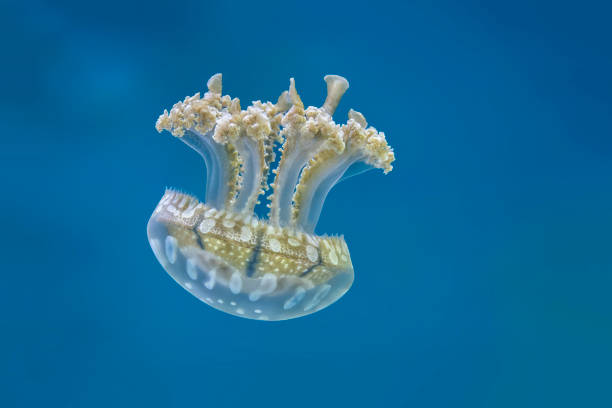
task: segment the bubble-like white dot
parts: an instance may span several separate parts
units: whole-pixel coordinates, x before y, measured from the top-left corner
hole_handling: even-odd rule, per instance
[[[277,239],[273,238],[271,240],[270,238],[269,244],[272,251],[276,252],[280,252],[281,248],[281,244],[280,243]]]
[[[166,256],[168,260],[172,265],[176,262],[177,254],[177,239],[170,235],[166,237],[165,242],[165,250]]]
[[[250,228],[246,226],[242,226],[241,231],[240,239],[245,242],[251,240],[252,236],[252,232]]]
[[[277,283],[277,276],[271,273],[266,273],[260,280],[258,288],[249,294],[249,300],[256,301],[260,299],[262,295],[265,295],[271,293],[276,289]]]
[[[162,257],[163,255],[160,240],[156,239],[157,238],[153,238],[151,239],[150,240],[150,244],[152,248],[154,253],[159,257]]]
[[[319,257],[318,250],[314,247],[310,245],[307,245],[306,248],[306,253],[307,257],[310,261],[314,263],[318,261]]]
[[[239,272],[234,272],[231,277],[229,282],[229,286],[230,290],[233,294],[237,294],[241,291],[242,287],[242,282],[243,284],[242,278]]]
[[[214,227],[216,222],[215,219],[211,218],[207,218],[202,221],[199,227],[200,232],[205,234],[211,231]]]
[[[277,283],[277,276],[273,274],[269,273],[266,273],[261,279],[260,286],[260,290],[265,294],[271,293],[272,292],[276,289]]]
[[[197,268],[195,262],[191,259],[187,259],[186,266],[186,272],[190,279],[195,280],[197,279]]]
[[[311,303],[308,303],[304,309],[304,311],[308,311],[316,307],[325,297],[329,292],[331,288],[331,285],[327,284],[323,284],[317,291],[310,302]]]
[[[207,289],[211,290],[214,288],[216,281],[216,271],[217,270],[213,269],[209,271],[209,278],[204,284],[204,285]]]
[[[294,307],[302,301],[306,293],[306,290],[302,287],[298,287],[293,295],[284,303],[283,307],[286,311]]]

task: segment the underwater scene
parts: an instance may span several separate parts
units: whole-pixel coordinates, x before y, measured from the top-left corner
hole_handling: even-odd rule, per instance
[[[369,2],[109,1],[101,3],[35,0],[0,4],[3,55],[0,109],[2,194],[0,220],[6,231],[0,238],[3,260],[0,406],[5,407],[483,407],[611,407],[612,354],[612,46],[611,7],[603,2]]]

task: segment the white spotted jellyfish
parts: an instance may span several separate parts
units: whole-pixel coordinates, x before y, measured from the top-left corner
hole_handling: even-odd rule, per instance
[[[151,216],[147,229],[150,244],[157,259],[168,273],[184,288],[200,300],[221,311],[245,318],[264,320],[285,320],[313,313],[327,307],[345,294],[353,283],[354,273],[347,244],[342,236],[315,235],[315,229],[327,194],[337,182],[370,168],[381,168],[386,173],[391,170],[394,154],[383,133],[369,126],[361,113],[350,110],[347,124],[338,125],[331,118],[348,85],[346,78],[335,75],[326,75],[327,97],[322,107],[304,107],[291,78],[289,90],[282,93],[276,103],[255,101],[245,110],[241,110],[239,99],[222,94],[222,75],[216,73],[207,82],[208,91],[201,97],[199,93],[175,104],[169,113],[166,109],[156,122],[157,131],[167,130],[201,155],[207,169],[205,202],[174,190],[167,190]],[[256,217],[255,208],[262,198],[268,200],[268,219]],[[272,183],[267,185],[271,164],[276,164]],[[278,151],[281,159],[275,160]]]

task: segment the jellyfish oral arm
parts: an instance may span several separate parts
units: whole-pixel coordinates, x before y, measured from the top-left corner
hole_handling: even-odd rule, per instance
[[[348,81],[342,77],[335,75],[327,75],[325,79],[328,93],[326,100],[322,108],[309,107],[306,111],[295,89],[295,80],[291,79],[288,95],[293,105],[291,109],[283,119],[283,134],[286,138],[283,148],[283,155],[276,172],[276,178],[273,186],[275,191],[271,198],[270,213],[269,218],[272,223],[281,227],[287,226],[290,222],[292,210],[292,199],[302,171],[309,161],[322,149],[332,147],[336,149],[342,149],[344,144],[340,127],[334,123],[331,117],[335,110],[342,96],[349,87]]]
[[[229,200],[231,175],[233,171],[230,165],[229,155],[226,147],[215,142],[212,138],[211,131],[203,135],[194,129],[188,129],[180,139],[189,146],[201,155],[205,162],[206,168],[206,185],[205,202],[214,208],[221,209],[225,207]]]
[[[242,212],[251,213],[253,212],[261,184],[264,176],[262,166],[263,166],[264,154],[263,150],[260,151],[259,147],[256,141],[245,137],[236,143],[237,151],[242,161],[241,174],[242,172],[242,182],[240,190],[233,205],[234,211],[242,213]]]
[[[298,186],[297,190],[293,198],[292,225],[293,226],[308,233],[314,233],[318,221],[326,198],[331,189],[337,184],[348,169],[355,163],[361,159],[358,155],[345,155],[337,158],[328,162],[312,171],[309,171],[310,167],[304,170],[303,177],[305,182],[304,187]]]
[[[364,117],[358,112],[351,110],[349,114],[350,119],[347,124],[341,127],[341,134],[343,142],[342,150],[335,146],[320,150],[315,157],[311,159],[308,165],[302,172],[300,182],[293,197],[292,226],[309,233],[314,233],[324,202],[329,192],[343,177],[350,168],[358,163],[364,164],[368,167],[383,169],[386,173],[392,170],[391,163],[394,159],[393,151],[387,146],[384,134],[371,127],[368,128]]]
[[[283,156],[276,172],[276,178],[273,185],[274,192],[271,198],[270,211],[269,219],[275,225],[282,227],[287,226],[290,220],[292,208],[292,197],[299,179],[301,171],[321,145],[322,141],[312,140],[304,142],[295,147],[285,146],[286,155],[283,151]]]
[[[333,115],[342,97],[346,91],[349,87],[348,81],[343,77],[336,75],[326,75],[324,79],[327,85],[327,97],[322,107],[330,116]]]

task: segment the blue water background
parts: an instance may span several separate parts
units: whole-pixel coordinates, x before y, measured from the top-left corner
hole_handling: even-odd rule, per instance
[[[612,407],[612,236],[612,66],[610,8],[605,2],[357,2],[105,1],[1,2],[2,53],[0,94],[1,260],[0,407],[13,407],[597,407]],[[160,267],[148,246],[145,223],[168,185],[203,196],[204,162],[180,142],[153,129],[158,114],[186,95],[205,90],[206,79],[218,71],[224,73],[224,90],[247,105],[252,99],[275,100],[293,75],[304,103],[320,106],[325,96],[324,74],[347,76],[351,85],[334,117],[343,122],[350,107],[363,112],[370,123],[385,132],[397,155],[393,173],[370,172],[341,183],[329,196],[317,231],[346,235],[357,277],[349,293],[329,309],[294,321],[266,323],[236,318],[213,310],[180,288]]]

